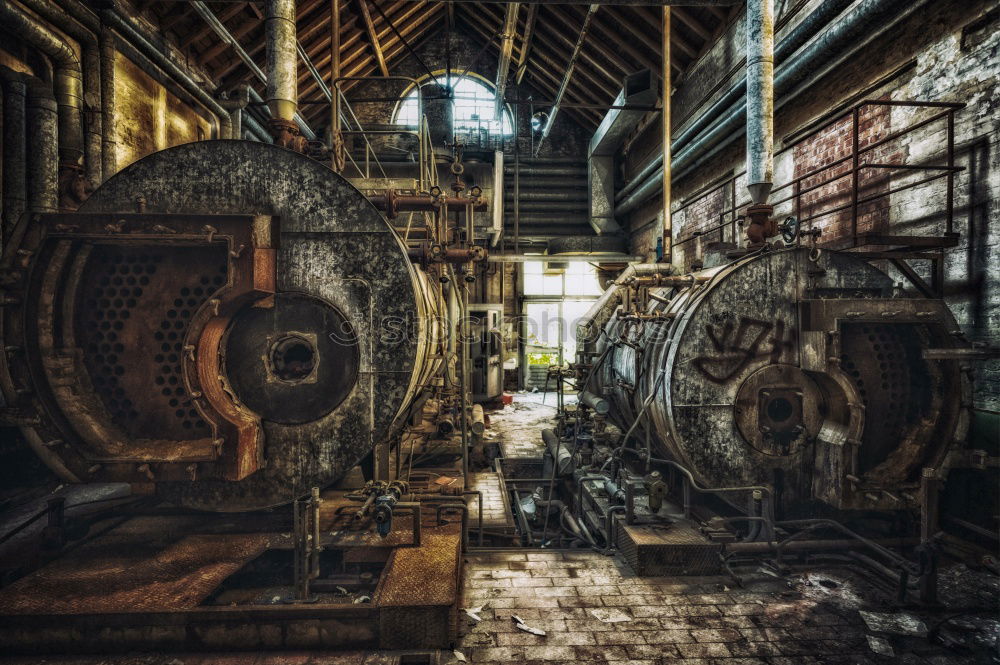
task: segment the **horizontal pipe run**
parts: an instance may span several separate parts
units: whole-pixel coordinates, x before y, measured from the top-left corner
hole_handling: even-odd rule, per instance
[[[529,178],[538,176],[545,177],[557,177],[587,178],[587,172],[586,167],[561,167],[557,166],[547,167],[520,166],[520,176]],[[505,175],[514,175],[514,169],[505,168]]]
[[[523,203],[528,201],[565,202],[587,205],[586,195],[579,192],[563,192],[539,189],[537,190],[523,190],[518,198]],[[513,193],[505,193],[504,197],[505,201],[511,201],[515,198]]]
[[[563,227],[568,226],[585,228],[589,230],[582,235],[593,235],[587,219],[584,215],[576,214],[549,214],[547,215],[521,215],[520,220],[520,224],[522,228],[530,228],[534,226],[558,226]],[[510,216],[506,218],[506,227],[514,228]]]
[[[636,255],[629,255],[610,253],[595,253],[591,254],[569,255],[557,255],[553,256],[528,254],[492,254],[487,258],[487,262],[502,263],[517,263],[530,262],[548,259],[557,260],[562,263],[567,262],[580,262],[593,263],[598,262],[629,263],[641,261],[644,257]]]
[[[852,539],[825,539],[823,540],[798,540],[789,542],[781,549],[785,552],[820,551],[830,551],[859,549],[860,545],[859,541]],[[777,542],[757,541],[759,542],[748,542],[728,543],[724,545],[724,552],[734,554],[760,554],[765,555],[774,553]],[[893,547],[897,548],[914,546],[920,543],[919,538],[895,538],[893,539],[880,539],[872,541],[884,547]]]
[[[865,32],[871,30],[876,35],[887,29],[896,12],[913,3],[906,0],[863,0],[853,11],[840,21],[820,33],[820,38],[805,46],[776,71],[774,78],[774,98],[786,104],[791,98],[786,94],[797,94],[796,87],[823,65],[847,49],[859,49]],[[675,147],[673,160],[674,180],[681,180],[694,167],[744,134],[747,104],[738,102],[679,150]],[[651,176],[635,185],[630,193],[620,192],[621,199],[615,215],[625,215],[639,207],[655,194],[661,186],[659,180],[660,169],[658,167]]]
[[[585,190],[589,187],[586,177],[582,176],[578,178],[563,178],[553,177],[553,178],[538,176],[521,183],[520,188],[524,190],[550,189],[557,190],[584,190],[583,196],[586,196]],[[513,192],[505,192],[506,195],[513,196]]]

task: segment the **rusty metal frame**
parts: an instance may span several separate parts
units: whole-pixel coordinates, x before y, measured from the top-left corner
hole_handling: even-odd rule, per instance
[[[194,480],[202,464],[215,468],[215,473],[228,480],[241,480],[259,468],[263,458],[263,442],[259,419],[234,403],[220,377],[220,343],[232,316],[248,302],[265,298],[276,291],[276,255],[278,243],[278,218],[267,216],[237,215],[191,215],[139,213],[58,214],[33,215],[21,246],[29,258],[37,255],[49,243],[82,243],[86,245],[109,245],[195,247],[223,243],[228,251],[229,281],[193,315],[185,340],[182,366],[193,404],[213,429],[212,439],[185,441],[191,451],[190,455],[153,457],[152,451],[132,457],[65,448],[60,457],[71,471],[106,480],[146,483],[152,480]],[[71,429],[79,435],[100,442],[105,424],[87,416]],[[36,425],[64,429],[39,417]],[[52,377],[46,378],[47,385],[53,386]],[[23,268],[30,272],[30,260]]]

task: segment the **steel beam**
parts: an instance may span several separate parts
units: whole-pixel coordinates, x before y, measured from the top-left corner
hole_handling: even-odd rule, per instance
[[[550,111],[549,116],[535,150],[535,156],[538,155],[557,118],[560,103],[566,92],[587,34],[592,18],[599,8],[600,4],[592,3],[589,7],[578,38],[556,95],[555,103]]]
[[[505,92],[513,50],[513,44],[517,29],[517,19],[520,5],[516,3],[511,3],[507,5],[503,31],[501,38],[501,43],[495,87],[496,91],[496,100],[494,116],[498,121],[502,119]]]
[[[515,80],[516,85],[520,85],[527,68],[528,57],[530,53],[534,32],[534,28],[537,17],[539,4],[530,4],[528,8],[524,32],[521,43],[519,57],[519,62]]]

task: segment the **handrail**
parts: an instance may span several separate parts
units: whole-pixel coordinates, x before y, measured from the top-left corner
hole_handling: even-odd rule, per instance
[[[395,75],[396,76],[342,76],[334,79],[333,85],[342,103],[347,109],[357,128],[344,131],[339,128],[341,118],[337,118],[338,127],[336,129],[343,135],[361,135],[365,143],[365,169],[363,173],[354,160],[350,160],[363,178],[371,178],[370,164],[369,159],[373,157],[378,168],[384,178],[388,177],[377,155],[369,140],[369,135],[411,135],[417,138],[420,151],[418,167],[419,173],[418,180],[423,190],[425,181],[422,171],[426,156],[420,128],[416,130],[365,130],[357,116],[354,112],[341,87],[343,82],[380,80],[387,81],[400,81],[409,83],[416,92],[418,109],[418,117],[424,122],[423,101],[423,94],[418,80],[411,77]]]
[[[781,149],[779,153],[794,148],[850,117],[852,128],[852,144],[849,154],[815,168],[773,188],[772,194],[791,188],[789,195],[770,201],[774,205],[793,202],[799,225],[809,221],[811,230],[814,219],[851,209],[851,246],[856,248],[858,241],[858,207],[862,204],[943,178],[947,178],[946,217],[946,235],[954,232],[954,174],[964,169],[954,165],[954,113],[965,107],[964,103],[952,102],[864,99],[843,113],[815,128]],[[861,163],[861,157],[884,145],[940,120],[946,120],[946,165],[913,165],[876,162]],[[945,109],[862,147],[858,145],[860,110],[869,106],[880,106]],[[721,190],[730,190],[729,205],[717,214],[718,222],[701,225],[671,244],[671,260],[673,248],[715,232],[720,232],[728,226],[732,228],[731,237],[736,242],[736,226],[741,217],[738,212],[752,202],[748,199],[736,202],[736,182],[747,173],[743,170],[689,197],[674,211],[675,215]],[[934,175],[866,197],[860,197],[858,175],[864,169],[927,171],[937,171]],[[801,213],[803,195],[847,177],[852,177],[851,191],[837,194],[850,194],[851,203],[815,212],[804,218]],[[851,165],[842,173],[831,175],[804,188],[804,182],[847,162]]]

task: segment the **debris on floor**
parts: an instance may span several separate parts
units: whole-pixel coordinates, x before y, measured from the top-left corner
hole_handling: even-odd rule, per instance
[[[890,613],[874,612],[861,610],[859,613],[867,626],[873,632],[897,635],[916,636],[922,637],[927,635],[928,631],[926,624],[918,617],[912,614],[905,612]]]

